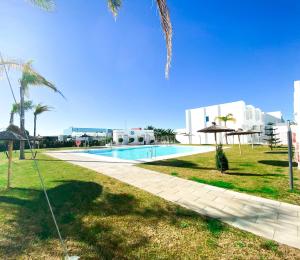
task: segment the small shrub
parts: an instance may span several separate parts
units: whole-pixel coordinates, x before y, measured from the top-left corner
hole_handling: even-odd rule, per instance
[[[142,137],[138,137],[138,142],[140,142],[140,143],[144,141],[144,138]]]
[[[150,140],[150,144],[153,144],[155,141],[154,140]]]
[[[123,143],[123,138],[118,138],[118,142],[121,143]]]
[[[189,225],[187,222],[183,221],[181,221],[180,226],[182,228],[187,228]]]
[[[218,145],[217,147],[216,154],[216,166],[217,170],[218,170],[222,173],[229,169],[228,160],[222,148],[222,145]]]
[[[261,245],[262,248],[272,251],[277,251],[278,249],[278,244],[275,242],[271,240],[270,240],[263,242]]]
[[[133,141],[136,140],[132,137],[130,138],[129,139],[129,143],[135,142]]]
[[[174,172],[172,172],[171,175],[174,176],[178,176],[178,173]]]

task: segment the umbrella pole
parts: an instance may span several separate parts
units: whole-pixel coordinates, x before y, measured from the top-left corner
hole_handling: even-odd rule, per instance
[[[214,134],[216,147],[217,147],[217,136],[216,131]]]
[[[240,135],[238,135],[239,146],[240,156],[242,153],[241,148]]]
[[[252,150],[254,148],[253,139],[253,135],[251,133],[251,138],[252,146]]]
[[[12,159],[13,145],[13,141],[9,141],[9,148],[8,169],[7,184],[7,189],[9,189],[11,185],[11,181],[12,169]]]

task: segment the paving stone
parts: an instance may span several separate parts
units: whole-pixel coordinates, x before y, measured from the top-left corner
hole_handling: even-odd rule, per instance
[[[62,151],[58,152],[52,152],[47,154],[56,158],[69,161],[71,163],[97,171],[103,174],[124,182],[156,195],[160,197],[203,215],[215,218],[241,229],[269,239],[273,239],[281,243],[300,248],[300,206],[290,204],[254,196],[187,180],[180,178],[136,167],[131,163],[113,162],[108,158],[104,158],[100,160],[96,156],[92,157],[68,151]]]

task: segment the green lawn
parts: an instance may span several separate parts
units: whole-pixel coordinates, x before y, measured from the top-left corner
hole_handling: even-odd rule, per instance
[[[294,166],[295,189],[292,193],[289,189],[287,147],[277,148],[272,151],[267,147],[263,146],[255,146],[253,150],[247,144],[242,146],[243,156],[239,154],[238,145],[224,150],[229,161],[230,170],[226,174],[222,174],[215,170],[215,152],[211,152],[161,161],[157,161],[138,165],[141,167],[154,170],[187,179],[233,190],[250,194],[300,205],[300,172]]]
[[[45,179],[49,196],[53,204],[59,225],[72,255],[79,255],[83,259],[256,259],[295,259],[300,256],[300,251],[230,227],[216,220],[205,218],[140,190],[87,169],[76,166],[62,161],[54,160],[44,155],[38,154],[39,164]],[[5,191],[7,163],[1,152],[0,166],[0,259],[60,259],[62,253],[37,176],[33,169],[33,164],[31,160],[20,161],[15,159],[13,165],[13,189]]]

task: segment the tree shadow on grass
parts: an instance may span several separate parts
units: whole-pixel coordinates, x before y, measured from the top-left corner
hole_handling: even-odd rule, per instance
[[[272,160],[261,160],[259,161],[257,162],[259,163],[273,166],[282,167],[289,167],[289,163],[288,161]],[[297,163],[293,162],[293,167],[296,167],[297,165]]]
[[[103,194],[103,189],[101,185],[93,182],[71,181],[66,181],[61,184],[47,191],[49,198],[52,203],[54,213],[57,219],[57,222],[65,239],[79,242],[85,245],[94,256],[107,259],[116,258],[124,254],[134,245],[126,242],[128,234],[123,233],[118,230],[112,225],[99,222],[94,220],[88,223],[84,222],[84,218],[95,214],[99,216],[115,214],[117,215],[128,214],[133,210],[135,202],[134,197],[126,194],[113,194],[109,193]],[[9,258],[16,258],[22,254],[22,251],[30,250],[33,246],[27,237],[36,237],[39,243],[51,239],[57,239],[57,235],[43,192],[33,190],[35,197],[33,200],[28,200],[5,196],[0,196],[0,202],[16,205],[18,210],[15,216],[14,223],[14,232],[5,235],[5,243],[0,243],[0,251]],[[148,242],[142,233],[137,233],[134,242],[135,246],[141,246]],[[51,249],[53,254],[61,253],[61,249]],[[102,199],[100,204],[97,200]],[[17,188],[12,190],[18,190]]]
[[[267,151],[269,152],[264,152],[267,154],[288,154],[288,151]]]
[[[143,233],[143,230],[133,231],[129,228],[119,228],[118,225],[129,224],[128,221],[133,221],[137,220],[154,225],[163,219],[173,225],[179,226],[179,222],[183,219],[196,219],[201,220],[201,216],[194,212],[176,206],[157,203],[151,203],[147,206],[141,206],[139,200],[131,194],[125,193],[119,193],[103,192],[103,187],[97,183],[71,180],[67,181],[59,181],[57,186],[47,191],[55,215],[63,237],[72,244],[80,243],[80,253],[77,246],[73,247],[70,253],[78,254],[87,258],[114,259],[126,258],[134,249],[142,247],[149,243],[149,237]],[[8,258],[19,258],[24,252],[37,251],[34,247],[43,245],[41,250],[57,256],[62,254],[61,248],[49,248],[49,241],[53,240],[58,241],[56,231],[42,191],[33,189],[13,188],[7,193],[11,196],[0,196],[0,203],[15,205],[13,224],[7,224],[13,232],[4,232],[0,244],[0,252]],[[30,194],[31,199],[23,199],[22,194]],[[130,216],[133,216],[133,220],[122,220]],[[211,225],[207,225],[208,231]],[[130,224],[134,227],[135,223]],[[35,242],[31,243],[33,238]],[[120,218],[113,217],[120,216]]]
[[[239,176],[244,176],[261,177],[282,177],[287,176],[283,174],[269,173],[262,174],[258,173],[252,173],[236,172],[229,172],[231,171],[225,173],[228,175]]]
[[[174,167],[185,168],[198,169],[211,170],[215,170],[215,168],[213,167],[206,167],[198,166],[200,165],[189,161],[177,159],[169,159],[167,160],[158,161],[148,162],[144,164],[149,165],[161,166]]]

